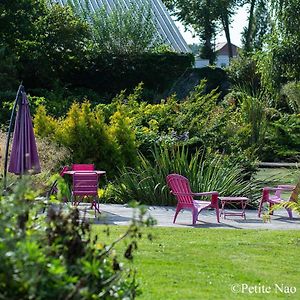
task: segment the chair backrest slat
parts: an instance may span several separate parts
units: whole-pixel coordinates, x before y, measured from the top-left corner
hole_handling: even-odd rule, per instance
[[[75,171],[94,171],[95,169],[94,164],[73,164],[72,166],[72,170]]]
[[[189,204],[193,205],[193,198],[192,193],[188,179],[183,176],[176,174],[171,174],[167,176],[167,183],[172,193],[173,194],[174,194],[176,198],[179,203]],[[187,194],[185,195],[179,195],[181,194]]]
[[[85,172],[79,171],[81,172],[75,172],[73,175],[73,193],[75,196],[78,195],[84,196],[97,195],[98,189],[98,176],[96,172]]]

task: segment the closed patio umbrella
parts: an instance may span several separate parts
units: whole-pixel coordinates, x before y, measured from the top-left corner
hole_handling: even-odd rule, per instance
[[[39,173],[41,170],[40,165],[33,128],[30,112],[28,100],[24,88],[21,84],[17,94],[15,103],[10,122],[10,127],[8,133],[7,143],[6,148],[5,167],[4,174],[4,187],[6,187],[6,178],[8,155],[9,142],[13,117],[16,110],[18,107],[17,114],[15,120],[14,132],[9,164],[8,171],[15,174],[20,175],[24,174],[30,171],[33,173]]]

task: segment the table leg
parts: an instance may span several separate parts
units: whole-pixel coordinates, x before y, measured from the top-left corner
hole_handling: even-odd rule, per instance
[[[220,216],[222,216],[223,214],[225,220],[226,218],[226,216],[224,212],[225,201],[221,201],[221,207],[222,205],[221,210]]]
[[[247,203],[247,201],[241,201],[242,210],[242,214],[244,218],[245,219],[246,219],[245,210]]]

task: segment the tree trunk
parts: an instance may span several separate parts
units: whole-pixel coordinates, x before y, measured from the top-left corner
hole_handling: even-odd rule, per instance
[[[221,18],[222,18],[223,29],[224,29],[227,42],[228,48],[228,56],[230,60],[233,56],[232,43],[231,45],[230,32],[229,21],[228,14],[227,10],[222,14]]]
[[[256,0],[251,0],[251,2],[249,14],[248,26],[245,39],[245,43],[244,48],[246,52],[250,52],[252,50],[253,44],[252,46],[253,40],[254,22],[254,7],[255,9]]]
[[[201,50],[201,57],[209,60],[209,64],[211,65],[214,64],[216,57],[213,47],[212,42],[214,35],[215,30],[212,22],[209,17],[208,15],[204,23],[204,30],[200,37],[204,41],[204,45]]]

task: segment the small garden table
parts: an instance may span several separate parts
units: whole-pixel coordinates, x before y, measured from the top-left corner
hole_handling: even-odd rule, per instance
[[[224,215],[224,219],[226,219],[226,216],[239,216],[244,217],[245,220],[246,218],[245,209],[249,199],[245,197],[219,197],[219,198],[221,202],[221,211],[220,216]],[[242,212],[226,212],[224,208],[226,204],[232,204],[235,203],[241,204]]]

